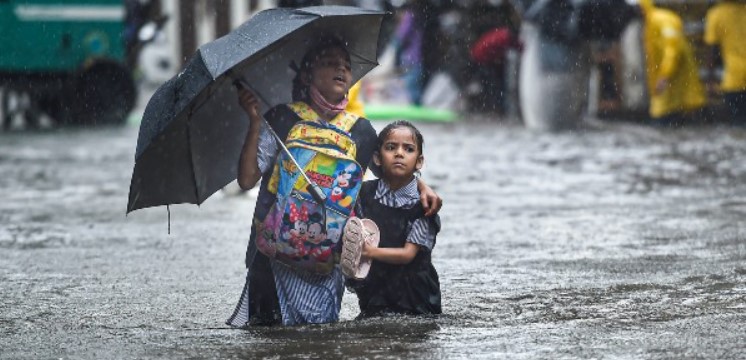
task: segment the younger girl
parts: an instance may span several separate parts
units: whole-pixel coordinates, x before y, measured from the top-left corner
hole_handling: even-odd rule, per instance
[[[380,167],[381,178],[363,183],[356,210],[358,216],[371,219],[377,224],[380,231],[380,242],[378,247],[365,245],[361,256],[373,259],[370,271],[365,280],[350,283],[358,297],[362,317],[391,313],[402,314],[441,314],[441,299],[438,276],[431,262],[431,252],[441,225],[437,215],[426,217],[420,202],[416,174],[424,163],[422,134],[408,121],[397,121],[385,127],[380,133],[376,149],[373,155],[373,162]]]

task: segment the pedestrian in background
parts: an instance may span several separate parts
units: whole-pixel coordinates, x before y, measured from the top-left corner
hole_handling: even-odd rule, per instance
[[[393,39],[393,44],[396,51],[396,62],[403,75],[402,77],[406,87],[410,102],[416,105],[421,105],[421,103],[425,79],[423,65],[423,38],[425,29],[424,20],[425,5],[427,0],[412,0],[403,7],[399,16],[398,24],[395,31]]]
[[[705,43],[711,46],[708,62],[708,90],[712,96],[716,91],[714,68],[718,51],[722,56],[724,70],[719,90],[723,92],[723,97],[731,115],[730,123],[742,126],[746,124],[746,1],[723,1],[707,11],[704,39]]]
[[[470,96],[470,105],[474,110],[483,111],[492,111],[503,115],[505,108],[504,99],[506,92],[506,61],[508,52],[512,49],[519,50],[518,32],[520,28],[520,16],[513,5],[509,0],[477,0],[470,5],[468,10],[471,28],[475,39],[469,46],[470,59],[474,78],[471,83],[476,85],[477,92]]]
[[[684,35],[682,21],[680,17],[672,11],[660,8],[654,6],[653,0],[640,0],[640,6],[643,13],[644,23],[644,44],[646,55],[647,80],[650,97],[650,105],[649,112],[655,125],[664,126],[675,126],[684,124],[689,117],[697,110],[701,109],[706,103],[703,87],[699,78],[697,65],[690,45]]]

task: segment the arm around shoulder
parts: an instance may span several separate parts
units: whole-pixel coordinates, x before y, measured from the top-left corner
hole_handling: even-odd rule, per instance
[[[437,193],[435,193],[421,178],[417,178],[417,183],[418,189],[420,193],[420,200],[425,210],[425,216],[432,216],[438,213],[443,203],[442,198],[439,197]]]

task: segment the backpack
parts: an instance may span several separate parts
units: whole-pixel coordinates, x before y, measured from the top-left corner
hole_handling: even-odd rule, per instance
[[[317,114],[301,101],[287,105],[302,119],[292,126],[285,142],[286,147],[309,178],[319,186],[327,199],[321,203],[317,202],[307,189],[309,185],[285,152],[280,151],[268,184],[269,192],[275,194],[276,199],[264,220],[257,223],[257,248],[264,254],[292,267],[319,274],[330,274],[338,260],[342,231],[356,201],[362,182],[362,168],[355,159],[356,145],[349,132],[359,117],[344,111],[326,124],[315,122]]]

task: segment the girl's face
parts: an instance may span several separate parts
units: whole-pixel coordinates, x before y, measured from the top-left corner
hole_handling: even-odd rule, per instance
[[[309,83],[315,86],[329,103],[336,104],[342,101],[345,97],[351,85],[352,80],[351,65],[347,58],[347,54],[343,49],[336,47],[331,47],[321,52],[314,62],[311,68]]]
[[[416,171],[420,170],[425,159],[418,148],[414,133],[407,127],[393,128],[387,136],[381,147],[375,155],[374,158],[375,163],[380,166],[386,180],[391,180],[410,181]]]

